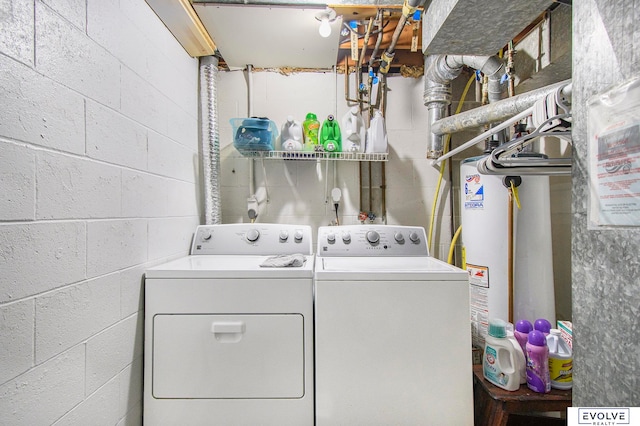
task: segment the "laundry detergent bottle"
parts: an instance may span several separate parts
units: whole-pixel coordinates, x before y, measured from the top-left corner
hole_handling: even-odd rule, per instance
[[[507,338],[507,323],[500,319],[492,319],[489,321],[488,334],[485,340],[485,344],[483,360],[483,374],[486,379],[495,385],[509,391],[515,391],[519,389],[520,385],[520,372],[517,368],[518,365],[516,347],[517,345]]]
[[[534,330],[537,330],[543,332],[546,337],[549,333],[551,329],[551,323],[546,319],[544,318],[540,318],[534,321]]]
[[[281,129],[281,146],[283,151],[301,151],[303,148],[303,133],[301,124],[293,119],[291,115],[287,117],[287,121],[283,125]]]
[[[325,121],[324,121],[320,131],[320,144],[322,145],[325,152],[336,153],[342,151],[342,147],[341,134],[340,128],[333,115],[329,115]]]
[[[303,143],[303,149],[306,151],[316,151],[319,146],[319,139],[320,123],[317,118],[316,114],[312,113],[308,113],[303,123],[303,132],[304,136]]]
[[[381,111],[376,109],[371,120],[369,128],[367,131],[367,138],[365,152],[370,153],[388,153],[388,139],[386,131],[385,121]]]
[[[529,333],[526,347],[527,357],[527,386],[533,391],[541,393],[547,393],[551,391],[549,368],[549,349],[547,345],[546,337],[543,331],[534,330]]]
[[[526,344],[528,340],[528,334],[533,330],[533,326],[530,321],[526,320],[518,320],[515,325],[514,335],[516,339],[520,345],[524,353],[526,354]]]
[[[341,132],[344,140],[343,147],[343,152],[364,152],[366,137],[366,127],[358,106],[354,106],[343,116],[341,124]]]
[[[514,358],[515,362],[514,366],[519,376],[519,384],[526,384],[526,362],[525,353],[519,342],[516,338],[514,333],[513,324],[507,323],[506,332],[507,336],[507,340],[510,341],[514,348]]]

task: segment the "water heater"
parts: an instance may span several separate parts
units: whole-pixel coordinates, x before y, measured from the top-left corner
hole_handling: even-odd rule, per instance
[[[480,174],[475,166],[482,156],[463,160],[460,167],[461,196],[462,242],[465,249],[466,267],[469,274],[470,305],[473,345],[483,347],[490,317],[508,320],[509,302],[509,191],[504,182],[505,176]],[[555,304],[552,256],[549,180],[549,176],[521,176],[522,181],[518,188],[518,196],[521,206],[520,210],[513,202],[513,320],[526,319],[532,322],[539,318],[545,318],[555,324]]]

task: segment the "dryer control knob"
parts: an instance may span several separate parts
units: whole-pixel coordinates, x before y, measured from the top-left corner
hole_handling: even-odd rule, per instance
[[[260,236],[260,234],[258,230],[256,229],[251,229],[247,231],[246,236],[247,241],[252,242],[254,242],[258,240]]]
[[[303,236],[304,236],[303,232],[300,230],[296,230],[294,234],[294,238],[296,242],[299,242],[303,240]]]
[[[380,238],[380,236],[378,232],[374,231],[368,231],[366,235],[366,238],[369,243],[374,244],[378,243]]]
[[[413,243],[418,243],[419,241],[419,237],[418,233],[414,231],[410,233],[409,238]]]
[[[334,233],[330,233],[328,234],[327,235],[327,241],[330,243],[335,243],[335,235]]]
[[[288,240],[289,234],[286,230],[282,230],[279,235],[279,237],[280,241],[284,242]]]
[[[204,230],[202,234],[202,239],[203,241],[207,241],[211,239],[212,238],[212,234],[210,230]]]
[[[342,239],[345,244],[347,244],[351,241],[351,237],[350,233],[346,232],[342,234]]]
[[[404,241],[404,237],[402,233],[400,232],[396,232],[394,235],[394,237],[395,241],[399,243],[403,243]]]

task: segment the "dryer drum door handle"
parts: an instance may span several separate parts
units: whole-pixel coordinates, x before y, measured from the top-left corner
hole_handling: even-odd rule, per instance
[[[235,334],[244,333],[246,328],[244,322],[213,322],[211,326],[211,332],[215,334]]]

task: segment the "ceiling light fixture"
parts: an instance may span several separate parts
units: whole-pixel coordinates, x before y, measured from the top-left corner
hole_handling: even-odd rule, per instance
[[[333,9],[327,8],[327,9],[319,13],[315,16],[316,20],[320,21],[319,32],[320,35],[325,38],[330,36],[331,32],[331,24],[337,19],[336,13]]]

